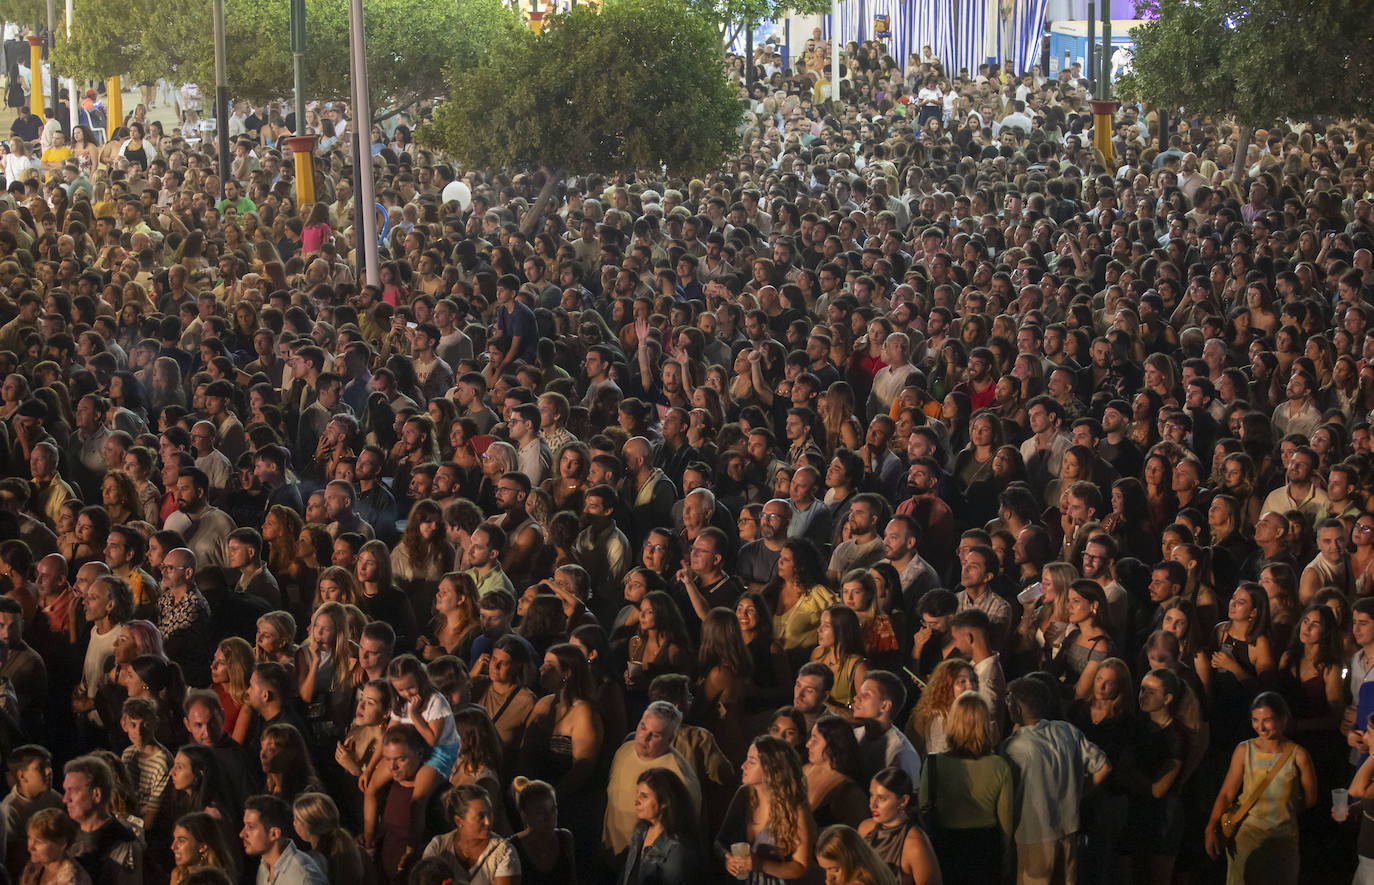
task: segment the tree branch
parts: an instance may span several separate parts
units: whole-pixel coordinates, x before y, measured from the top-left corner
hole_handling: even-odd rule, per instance
[[[416,98],[395,107],[381,114],[373,116],[371,123],[375,125],[379,124],[392,117],[402,113],[419,104],[421,100]]]

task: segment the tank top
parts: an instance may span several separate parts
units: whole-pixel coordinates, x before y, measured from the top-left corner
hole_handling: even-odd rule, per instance
[[[1242,823],[1242,828],[1258,828],[1273,834],[1297,831],[1297,803],[1301,788],[1296,753],[1294,753],[1267,786],[1264,792],[1253,805]],[[1268,775],[1271,768],[1282,758],[1284,750],[1269,753],[1258,750],[1254,739],[1246,742],[1246,758],[1241,795],[1246,795],[1253,785]]]
[[[875,826],[863,839],[900,879],[900,867],[903,855],[904,842],[911,825],[908,821],[893,827],[886,827],[880,824]]]
[[[1253,643],[1249,640],[1237,639],[1227,633],[1220,642],[1220,648],[1228,652],[1238,665],[1251,676],[1257,675],[1250,658],[1250,649]]]
[[[141,145],[139,149],[124,148],[123,155],[131,164],[137,164],[142,168],[146,169],[148,165],[147,151]]]

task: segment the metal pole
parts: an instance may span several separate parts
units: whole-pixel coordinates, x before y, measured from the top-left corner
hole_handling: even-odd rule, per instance
[[[49,77],[51,93],[53,101],[52,109],[54,118],[56,118],[60,89],[57,76],[53,70],[51,62],[52,54],[55,44],[56,4],[56,0],[47,0],[47,44],[50,75]]]
[[[304,58],[306,37],[305,33],[306,21],[306,14],[303,0],[291,0],[290,9],[290,24],[293,61],[295,100],[295,115],[296,119],[295,134],[299,136],[306,134],[305,120]]]
[[[831,79],[832,85],[831,96],[834,101],[838,103],[840,98],[840,24],[841,20],[839,0],[832,0],[831,9]]]
[[[225,185],[231,173],[230,167],[229,118],[229,93],[227,83],[227,69],[224,0],[213,0],[214,61],[216,84],[215,111],[219,161],[220,196],[222,200],[225,195]]]
[[[74,131],[81,121],[81,108],[76,102],[76,77],[67,77],[67,107],[68,122]],[[72,0],[67,0],[67,40],[72,39]]]
[[[30,112],[41,119],[44,118],[45,108],[43,100],[42,77],[42,39],[37,35],[38,29],[35,25],[34,30],[35,34],[27,37],[30,49],[30,68],[31,72],[30,89]]]
[[[372,158],[370,135],[371,117],[367,70],[365,35],[365,22],[362,0],[350,0],[350,44],[354,70],[356,167],[355,202],[362,215],[361,243],[358,242],[359,231],[355,224],[355,244],[359,257],[365,261],[366,283],[380,287],[380,268],[378,262],[377,222],[374,207],[374,192]]]
[[[1084,76],[1088,79],[1090,96],[1096,96],[1095,85],[1097,71],[1094,64],[1096,39],[1096,5],[1095,0],[1088,0],[1087,7],[1087,22],[1086,45],[1084,64]]]
[[[1105,99],[1110,99],[1112,95],[1111,64],[1112,50],[1111,46],[1112,32],[1112,23],[1109,15],[1104,14],[1102,24],[1101,79],[1099,97]]]
[[[352,226],[354,246],[355,278],[360,281],[365,279],[364,253],[361,244],[361,232],[363,228],[362,191],[360,184],[361,170],[361,155],[359,147],[359,140],[356,136],[358,114],[357,99],[358,93],[357,89],[358,75],[357,60],[350,47],[349,61],[350,69],[350,117],[346,125],[351,124],[350,142],[352,158],[352,184],[354,197],[352,205]],[[351,40],[353,20],[353,11],[350,3],[349,13],[350,35]]]
[[[750,98],[752,99],[752,87],[754,83],[754,49],[752,23],[746,20],[745,25],[746,34],[745,61],[746,68],[745,77],[746,88],[751,92]]]

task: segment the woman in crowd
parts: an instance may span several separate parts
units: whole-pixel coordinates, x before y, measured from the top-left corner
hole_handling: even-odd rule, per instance
[[[439,582],[433,604],[434,618],[429,632],[417,638],[417,649],[424,660],[429,661],[446,654],[454,654],[463,659],[468,659],[472,643],[480,632],[477,592],[476,584],[470,575],[460,572],[449,572]]]
[[[797,754],[791,747],[775,737],[757,737],[751,745],[742,768],[741,786],[733,798],[716,838],[716,851],[724,860],[726,873],[756,885],[768,885],[800,879],[812,868],[814,857],[815,824],[806,801],[806,785]]]
[[[445,813],[455,826],[452,832],[434,837],[424,849],[424,858],[438,858],[447,864],[454,876],[475,885],[519,885],[521,871],[519,858],[511,843],[492,832],[492,815],[490,797],[480,786],[466,785],[452,788],[444,797]]]
[[[297,837],[309,844],[310,854],[331,882],[364,881],[365,871],[365,859],[355,839],[341,826],[339,810],[333,799],[328,795],[316,792],[299,794],[292,804],[294,830]]]
[[[474,666],[474,693],[487,713],[501,738],[503,759],[513,760],[520,748],[526,724],[536,704],[536,697],[530,686],[534,684],[536,669],[528,643],[513,635],[507,635],[498,640],[490,652],[480,656]]]
[[[670,885],[674,883],[691,881],[702,868],[701,842],[697,834],[696,817],[686,788],[676,775],[663,768],[650,768],[638,777],[634,805],[636,821],[620,880],[621,885]]]
[[[907,732],[913,743],[927,754],[943,753],[948,749],[946,718],[955,700],[966,692],[978,690],[978,678],[974,667],[961,658],[953,658],[936,665],[912,713]]]
[[[929,756],[921,771],[920,808],[929,809],[927,818],[938,831],[937,851],[931,851],[923,833],[915,852],[901,852],[903,869],[911,869],[913,881],[922,881],[915,872],[930,864],[930,856],[938,852],[939,868],[948,883],[978,883],[998,880],[1012,849],[1013,815],[1013,773],[1007,761],[993,751],[994,721],[983,697],[968,690],[956,698],[946,721],[949,748],[943,753]],[[870,788],[871,802],[901,802],[906,784],[892,774],[879,773]]]
[[[1289,721],[1289,707],[1279,694],[1262,691],[1250,705],[1251,725],[1256,737],[1239,744],[1232,755],[1226,776],[1207,823],[1205,837],[1207,853],[1215,859],[1222,854],[1225,839],[1234,842],[1227,852],[1227,885],[1247,885],[1251,883],[1297,883],[1299,868],[1298,815],[1317,802],[1317,780],[1312,761],[1306,750],[1283,736]]]
[[[821,831],[817,843],[817,864],[825,872],[827,881],[833,880],[858,885],[894,885],[898,881],[893,872],[870,846],[852,828],[842,825],[833,825]],[[929,877],[915,880],[924,883],[939,883],[939,877],[937,872],[933,878]]]
[[[183,885],[194,870],[209,868],[222,871],[231,882],[237,878],[237,854],[230,851],[224,832],[223,823],[210,814],[203,812],[192,812],[177,819],[172,835],[171,847],[173,864],[169,885]]]
[[[818,827],[836,823],[857,826],[867,811],[864,791],[859,779],[858,745],[851,725],[839,716],[825,714],[817,720],[805,745],[806,761],[803,767],[809,805]]]
[[[513,781],[512,788],[518,813],[525,824],[525,829],[516,834],[512,840],[520,861],[522,874],[522,885],[559,885],[564,882],[577,881],[572,834],[569,830],[557,827],[558,801],[554,788],[547,782],[518,776]]]
[[[868,667],[863,654],[864,647],[858,617],[853,610],[844,605],[831,606],[821,613],[817,631],[817,647],[810,659],[823,664],[833,673],[834,681],[829,698],[834,706],[843,709],[851,705],[854,693],[865,677]]]
[[[1082,699],[1091,696],[1094,677],[1100,663],[1115,654],[1115,645],[1107,631],[1108,605],[1104,591],[1094,580],[1078,579],[1070,585],[1067,596],[1066,606],[1070,627],[1061,647],[1060,653],[1053,663],[1063,683],[1065,694],[1072,698]]]
[[[738,599],[735,606],[735,615],[739,624],[741,635],[750,654],[755,686],[763,697],[776,696],[782,689],[790,689],[791,669],[782,647],[773,634],[773,620],[770,609],[762,594],[755,591],[745,591]]]

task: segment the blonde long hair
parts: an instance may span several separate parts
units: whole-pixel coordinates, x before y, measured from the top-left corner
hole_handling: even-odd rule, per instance
[[[850,885],[896,885],[897,880],[889,867],[854,829],[842,824],[837,824],[828,827],[820,833],[816,845],[816,856],[830,861],[838,865],[844,882]]]
[[[317,618],[328,618],[333,625],[335,632],[331,653],[334,661],[333,678],[330,688],[335,688],[344,680],[350,678],[351,662],[353,658],[347,612],[343,604],[336,602],[325,602],[312,614],[312,623]]]
[[[800,760],[794,748],[783,740],[766,735],[756,738],[753,742],[762,772],[764,782],[770,794],[768,823],[778,849],[785,854],[790,854],[796,847],[801,835],[801,810],[808,808],[806,788]],[[753,790],[750,794],[751,812],[757,809],[759,791]]]

